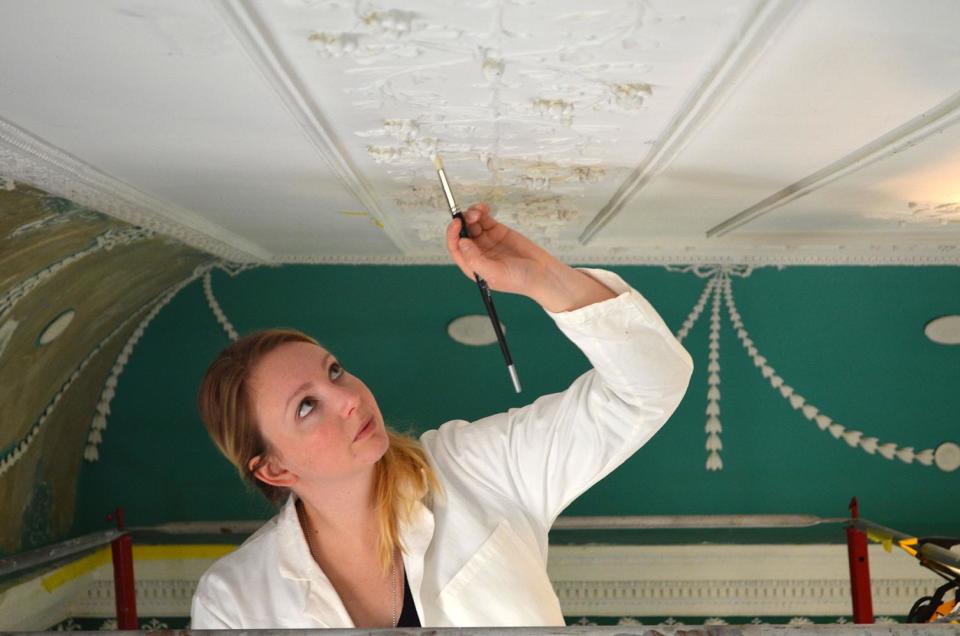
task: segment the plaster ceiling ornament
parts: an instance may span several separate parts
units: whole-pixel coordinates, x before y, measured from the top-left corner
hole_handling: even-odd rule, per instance
[[[618,161],[597,152],[602,146],[625,140],[623,127],[654,98],[656,86],[648,80],[656,65],[636,61],[637,52],[657,49],[666,30],[687,31],[682,16],[663,12],[640,0],[629,0],[614,7],[586,12],[557,6],[549,12],[552,29],[525,30],[544,18],[525,3],[490,1],[476,7],[478,20],[465,20],[459,11],[441,12],[425,4],[423,11],[388,11],[372,5],[330,2],[323,11],[304,11],[300,21],[318,25],[306,36],[332,74],[351,79],[341,89],[352,101],[359,121],[364,111],[402,114],[375,127],[360,128],[355,134],[366,141],[366,153],[394,182],[433,185],[429,159],[439,152],[450,167],[458,198],[473,201],[472,191],[500,187],[502,209],[515,209],[520,219],[531,213],[526,192],[550,194],[565,211],[583,209],[577,200],[588,184],[610,191],[636,158]],[[555,225],[531,224],[532,239],[557,241],[564,232],[574,245],[580,213],[567,215]],[[395,202],[400,209],[438,215],[430,200],[418,210],[410,196],[402,192]],[[422,244],[436,238],[419,224],[413,230]],[[632,143],[618,146],[626,153],[644,152],[642,144]],[[656,31],[649,28],[651,22],[661,25]],[[544,236],[549,227],[556,236]]]
[[[867,436],[861,431],[849,429],[822,412],[799,393],[779,375],[757,348],[746,329],[735,304],[732,288],[732,277],[745,277],[751,274],[752,268],[748,266],[724,266],[715,267],[693,266],[681,267],[667,266],[668,271],[692,273],[707,280],[704,290],[691,311],[675,334],[681,344],[702,313],[708,299],[712,298],[708,360],[708,383],[705,431],[707,435],[705,447],[707,451],[706,469],[710,471],[722,470],[723,464],[720,454],[722,447],[720,436],[722,429],[720,414],[720,369],[719,342],[721,297],[726,306],[727,315],[742,345],[762,376],[779,395],[795,410],[799,410],[807,420],[814,422],[820,430],[828,432],[837,440],[842,440],[852,448],[858,448],[871,455],[876,455],[888,460],[896,459],[907,464],[915,462],[925,466],[935,465],[944,472],[951,472],[960,468],[960,446],[951,441],[945,441],[937,447],[916,451],[911,447],[902,447],[892,442],[879,442],[878,438]]]
[[[131,334],[116,359],[104,384],[91,422],[86,445],[84,449],[84,459],[89,462],[99,461],[99,452],[98,447],[102,441],[111,411],[110,406],[118,387],[119,379],[131,357],[136,346],[153,320],[182,290],[199,278],[203,279],[204,295],[213,314],[231,341],[238,339],[238,334],[222,310],[213,293],[210,276],[213,269],[220,269],[232,277],[258,266],[254,264],[237,265],[221,261],[198,266],[189,277],[176,284],[168,291],[163,293],[158,300],[152,301],[135,313],[140,314],[148,307],[152,307]]]

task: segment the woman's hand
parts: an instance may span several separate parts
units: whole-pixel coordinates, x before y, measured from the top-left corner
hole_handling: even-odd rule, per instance
[[[460,220],[454,218],[448,226],[446,236],[448,250],[454,261],[469,279],[474,280],[474,272],[485,279],[490,289],[528,296],[546,309],[553,312],[569,311],[597,301],[615,297],[613,292],[590,276],[571,268],[519,233],[494,219],[487,204],[479,203],[470,206],[464,213],[470,238],[459,238]]]

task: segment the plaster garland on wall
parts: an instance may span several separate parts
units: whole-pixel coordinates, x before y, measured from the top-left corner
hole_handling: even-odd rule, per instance
[[[723,431],[719,418],[719,389],[714,395],[708,390],[708,404],[706,412],[707,418],[705,429],[707,436],[706,447],[709,452],[706,466],[707,470],[718,470],[723,468],[719,453],[722,446],[719,435]],[[678,341],[682,343],[688,334],[690,329],[695,325],[705,306],[708,299],[714,294],[714,306],[711,311],[711,345],[714,341],[713,336],[714,316],[717,316],[716,325],[719,330],[719,318],[714,290],[717,286],[717,279],[712,277],[708,279],[700,297],[676,334]],[[719,349],[711,349],[709,353],[708,378],[708,384],[711,389],[719,386]]]
[[[208,264],[196,268],[191,276],[177,284],[159,299],[146,304],[140,311],[152,305],[152,308],[132,333],[118,355],[101,391],[89,429],[87,441],[83,454],[85,461],[94,462],[99,459],[98,445],[103,441],[103,434],[107,426],[107,417],[111,414],[110,405],[115,396],[119,378],[131,356],[134,348],[144,334],[146,329],[164,307],[185,287],[209,270],[212,265]]]
[[[123,372],[136,346],[149,325],[164,308],[186,287],[199,278],[203,277],[203,289],[207,303],[220,325],[232,341],[240,337],[222,310],[213,293],[211,281],[211,274],[214,269],[218,269],[233,277],[258,265],[250,264],[237,265],[221,261],[198,266],[190,276],[179,283],[159,300],[155,302],[152,308],[131,335],[118,356],[104,385],[92,419],[83,458],[90,463],[100,460],[98,446],[102,443],[104,431],[107,427],[107,419],[111,413],[110,405],[116,394],[119,378]]]
[[[693,266],[680,268],[667,266],[668,271],[691,272],[700,277],[710,277],[701,296],[677,333],[678,340],[682,342],[703,310],[708,296],[713,292],[708,373],[707,438],[708,457],[706,466],[707,470],[722,470],[722,462],[718,454],[722,447],[719,437],[721,429],[719,402],[720,397],[719,332],[720,325],[719,306],[721,295],[726,306],[728,317],[743,347],[765,380],[794,410],[798,410],[809,420],[815,422],[820,430],[829,432],[835,439],[842,440],[849,446],[888,460],[896,459],[907,464],[915,462],[925,466],[936,466],[945,472],[951,472],[960,467],[960,445],[948,440],[937,447],[916,451],[913,446],[903,447],[891,442],[879,442],[877,437],[864,436],[862,431],[850,429],[836,422],[794,390],[774,369],[756,347],[745,327],[734,300],[731,281],[733,276],[745,277],[750,275],[752,267],[723,265],[715,268]]]
[[[222,310],[214,295],[212,287],[211,274],[209,270],[203,275],[203,288],[205,297],[212,312],[230,340],[235,341],[239,339],[239,335]]]
[[[22,458],[29,448],[44,424],[54,412],[57,405],[71,385],[79,378],[83,371],[102,349],[137,315],[145,308],[141,309],[127,317],[93,348],[85,357],[51,398],[41,414],[27,432],[21,439],[0,452],[0,476],[2,476]]]

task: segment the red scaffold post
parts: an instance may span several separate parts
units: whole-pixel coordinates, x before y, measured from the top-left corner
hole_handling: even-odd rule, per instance
[[[874,622],[872,603],[866,533],[856,528],[851,523],[846,529],[851,586],[854,623],[867,624]],[[858,500],[855,497],[850,501],[851,519],[858,519]]]
[[[117,630],[138,630],[137,619],[132,548],[132,537],[128,532],[112,541],[112,555],[114,574],[116,608],[117,618]],[[122,507],[118,507],[115,512],[105,517],[109,521],[116,521],[118,529],[122,531],[124,527],[124,515]]]

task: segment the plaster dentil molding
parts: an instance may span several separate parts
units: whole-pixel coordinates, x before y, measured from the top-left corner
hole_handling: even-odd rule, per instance
[[[0,117],[0,164],[5,178],[25,183],[139,227],[154,231],[225,259],[238,262],[268,262],[272,257],[266,250],[217,226],[189,211],[159,200],[136,189],[88,164]]]

